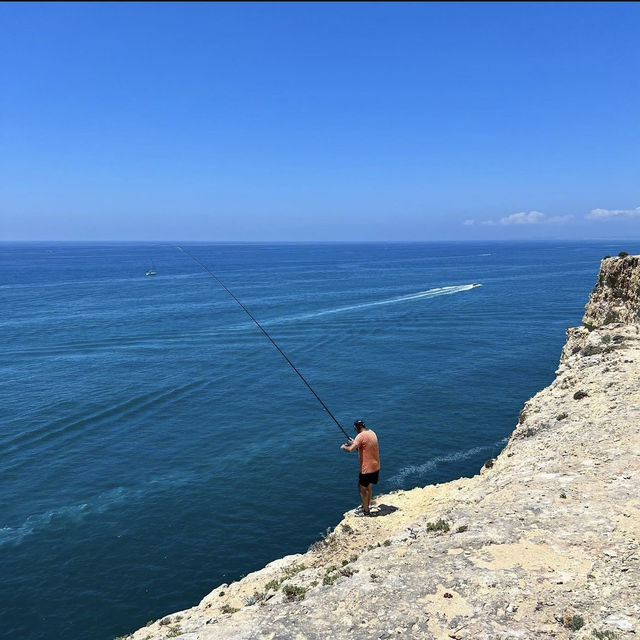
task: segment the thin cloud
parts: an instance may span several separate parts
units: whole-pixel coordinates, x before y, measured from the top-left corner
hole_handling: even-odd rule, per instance
[[[500,219],[500,224],[504,225],[521,224],[540,224],[545,222],[545,214],[537,211],[531,211],[529,212],[520,212],[509,215]]]
[[[588,219],[599,220],[627,218],[636,217],[640,217],[640,207],[636,207],[635,209],[619,209],[613,210],[597,208],[592,210],[586,217]]]
[[[548,217],[543,212],[535,211],[513,213],[501,218],[497,221],[493,220],[484,220],[477,223],[485,226],[510,225],[534,225],[565,224],[575,220],[575,215],[554,216]],[[475,219],[469,219],[464,221],[464,226],[472,226],[476,224]]]

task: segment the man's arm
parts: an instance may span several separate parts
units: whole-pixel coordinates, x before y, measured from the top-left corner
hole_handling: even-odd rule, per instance
[[[351,441],[348,443],[342,444],[339,449],[349,452],[351,452],[358,448],[358,446],[355,439],[348,439]]]

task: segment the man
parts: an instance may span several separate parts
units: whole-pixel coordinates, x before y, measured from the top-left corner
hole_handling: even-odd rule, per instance
[[[346,444],[342,444],[340,448],[345,451],[351,452],[357,449],[359,454],[360,470],[358,484],[362,505],[362,515],[366,516],[370,516],[370,506],[372,491],[372,484],[377,484],[380,467],[378,440],[374,431],[367,428],[362,420],[356,420],[354,423],[354,428],[357,433],[357,437]]]

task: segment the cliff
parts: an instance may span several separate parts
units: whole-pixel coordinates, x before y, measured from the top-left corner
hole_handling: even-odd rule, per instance
[[[154,640],[168,637],[220,640],[432,639],[474,640],[508,638],[632,638],[640,630],[640,256],[603,259],[595,288],[587,305],[582,327],[569,329],[555,381],[527,402],[504,451],[475,477],[382,496],[377,499],[378,518],[357,518],[349,511],[334,531],[304,554],[285,557],[231,585],[221,585],[194,608],[165,617],[132,634],[133,640]]]

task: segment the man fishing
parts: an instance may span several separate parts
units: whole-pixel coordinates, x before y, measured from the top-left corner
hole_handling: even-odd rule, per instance
[[[362,505],[362,516],[370,516],[370,505],[372,493],[372,485],[377,484],[380,467],[378,440],[374,431],[367,428],[362,420],[356,420],[354,423],[354,428],[357,433],[356,439],[350,439],[349,443],[342,444],[340,447],[343,451],[351,452],[357,449],[359,456],[360,470],[358,482],[358,488],[360,493]]]

